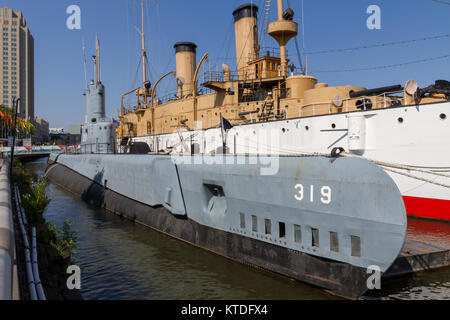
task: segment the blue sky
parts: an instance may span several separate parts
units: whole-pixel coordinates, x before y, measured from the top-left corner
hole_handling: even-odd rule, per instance
[[[95,33],[100,35],[102,58],[102,79],[107,91],[106,100],[108,117],[117,116],[121,94],[135,87],[142,77],[140,73],[136,76],[140,54],[140,37],[136,29],[140,24],[140,1],[134,0],[0,0],[0,7],[7,6],[16,11],[22,10],[35,40],[35,114],[49,121],[51,127],[66,127],[71,124],[81,124],[84,116],[84,98],[82,94],[85,87],[82,47],[82,38],[86,46],[88,79],[93,78],[93,66],[91,56],[95,51]],[[347,0],[343,1],[327,0],[304,0],[305,40],[299,35],[299,44],[302,52],[307,52],[354,47],[450,34],[450,5],[430,0]],[[147,46],[152,84],[164,73],[175,69],[175,58],[173,44],[178,41],[193,41],[198,45],[197,56],[198,61],[204,53],[209,52],[211,65],[226,63],[235,68],[234,30],[232,12],[238,6],[251,0],[146,0],[145,10]],[[353,84],[368,87],[374,87],[405,83],[409,79],[416,79],[423,88],[438,79],[450,79],[450,58],[377,70],[346,72],[317,72],[366,68],[398,64],[442,56],[450,54],[450,36],[436,40],[422,41],[399,45],[332,53],[308,55],[308,68],[320,81],[335,85]],[[74,4],[81,7],[81,30],[70,30],[66,29],[67,7]],[[368,6],[374,4],[381,8],[381,30],[369,30],[366,25]],[[169,78],[163,81],[158,90],[161,96],[175,90],[175,79]],[[301,0],[288,0],[296,13],[294,19],[301,25]],[[289,58],[298,65],[294,41],[288,45]],[[276,1],[273,0],[270,21],[276,20]],[[264,0],[253,0],[259,7],[261,20]],[[275,42],[268,36],[267,45],[275,48]]]

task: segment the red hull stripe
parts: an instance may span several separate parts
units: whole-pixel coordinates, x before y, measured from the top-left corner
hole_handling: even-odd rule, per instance
[[[450,200],[435,199],[404,196],[403,197],[407,214],[410,215],[419,217],[436,219],[445,220],[450,220]]]

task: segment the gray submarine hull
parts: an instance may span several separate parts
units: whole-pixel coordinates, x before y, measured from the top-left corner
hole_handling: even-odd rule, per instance
[[[277,171],[261,174],[270,157],[244,156],[189,156],[89,154],[51,154],[45,174],[52,182],[80,196],[86,201],[163,233],[230,259],[322,288],[340,296],[357,299],[368,290],[367,281],[371,274],[368,270],[375,266],[381,273],[385,272],[399,255],[406,237],[406,213],[400,193],[392,179],[379,167],[365,160],[353,158],[301,157],[278,157]]]

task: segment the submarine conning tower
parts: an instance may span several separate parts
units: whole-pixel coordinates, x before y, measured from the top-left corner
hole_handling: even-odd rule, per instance
[[[106,114],[105,109],[105,89],[103,85],[100,80],[100,50],[99,41],[97,37],[96,42],[96,55],[92,58],[94,58],[95,71],[95,82],[93,79],[88,86],[85,92],[86,99],[86,103],[85,124],[98,122],[104,120]]]
[[[235,29],[236,51],[236,59],[238,74],[238,78],[241,79],[252,77],[253,73],[253,69],[249,68],[248,63],[257,59],[259,55],[258,28],[258,23],[257,19],[258,9],[256,5],[248,3],[240,6],[233,11]]]
[[[196,52],[197,44],[190,42],[176,42],[174,47],[176,54],[176,66],[177,86],[177,90],[178,98],[182,98],[192,94],[194,86],[193,81],[196,65]]]
[[[85,92],[86,100],[86,104],[85,123],[95,123],[104,120],[105,116],[105,88],[101,82],[95,83],[93,80],[88,87]]]
[[[85,91],[86,100],[85,119],[84,123],[82,127],[81,144],[80,143],[82,153],[115,153],[115,132],[116,130],[114,122],[106,118],[105,103],[105,88],[100,79],[100,53],[99,42],[97,38],[96,45],[96,55],[94,56],[95,72],[95,82],[93,79]]]

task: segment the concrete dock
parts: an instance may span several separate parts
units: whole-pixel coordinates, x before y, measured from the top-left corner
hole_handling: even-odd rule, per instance
[[[420,220],[410,218],[408,221],[408,229],[407,238],[401,253],[392,266],[388,269],[384,275],[385,278],[410,274],[415,272],[424,271],[450,266],[450,223]]]
[[[13,208],[11,198],[11,187],[9,176],[9,162],[6,160],[0,160],[1,169],[0,170],[0,300],[19,300],[18,275],[16,261],[15,238],[13,216]]]

